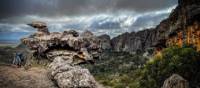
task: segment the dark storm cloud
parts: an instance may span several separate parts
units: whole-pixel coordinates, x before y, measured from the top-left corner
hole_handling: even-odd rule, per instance
[[[117,5],[116,3],[116,8],[121,9],[129,9],[129,10],[133,9],[137,11],[143,11],[160,9],[172,6],[176,4],[178,0],[118,0]]]
[[[48,16],[55,15],[73,15],[88,14],[105,12],[109,12],[116,11],[120,9],[125,10],[140,11],[144,11],[160,9],[168,7],[173,5],[176,4],[177,0],[0,0],[0,18],[8,17],[12,16],[28,14],[36,14]]]
[[[17,20],[23,23],[1,23],[0,21],[0,32],[16,32],[14,31],[23,32],[30,32],[34,30],[33,28],[32,28],[25,24],[35,20],[36,21],[40,20],[47,23],[50,31],[56,31],[60,32],[66,30],[76,30],[80,32],[84,31],[85,30],[89,30],[98,35],[101,34],[105,34],[103,33],[109,34],[112,36],[116,36],[124,32],[138,31],[144,29],[152,27],[154,27],[159,24],[159,22],[168,17],[169,13],[176,7],[176,5],[171,7],[160,10],[151,11],[147,12],[140,13],[130,12],[115,13],[109,14],[103,13],[99,14],[87,15],[78,16],[70,17],[72,16],[54,17],[48,17],[36,15],[31,15],[25,16],[18,18],[11,18],[6,20]]]
[[[31,27],[25,24],[35,21],[42,21],[47,23],[50,31],[56,31],[60,32],[66,30],[75,30],[79,32],[83,32],[84,30],[88,30],[92,31],[95,35],[107,34],[112,37],[116,36],[125,32],[129,32],[143,30],[147,28],[154,27],[160,23],[164,19],[168,17],[170,13],[176,6],[178,0],[0,0],[0,43],[2,39],[3,40],[18,40],[24,36],[33,32],[36,31]]]

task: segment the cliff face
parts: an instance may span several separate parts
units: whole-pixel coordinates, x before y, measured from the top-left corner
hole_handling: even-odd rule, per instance
[[[197,48],[198,52],[200,49],[200,1],[198,0],[179,0],[179,5],[176,10],[178,11],[178,17],[179,17],[177,22],[175,23],[179,23],[178,27],[171,32],[168,36],[167,40],[166,45],[170,46],[175,45],[179,45],[177,46],[182,47],[184,45],[191,45]]]
[[[179,0],[178,2],[178,6],[174,9],[168,18],[164,20],[155,28],[147,30],[140,31],[136,33],[135,32],[129,33],[125,33],[116,37],[111,40],[112,47],[114,51],[124,51],[128,52],[145,51],[153,47],[164,47],[174,45],[182,46],[185,44],[191,44],[195,46],[199,51],[200,49],[200,1],[198,0]]]
[[[109,35],[103,34],[105,35],[98,36],[98,38],[99,38],[101,42],[100,41],[101,44],[101,48],[104,50],[110,50],[111,48],[111,40]]]
[[[148,30],[144,30],[136,33],[135,32],[129,33],[125,33],[119,36],[112,39],[111,42],[112,47],[114,51],[118,51],[133,52],[131,51],[139,52],[144,50],[150,48],[152,43],[153,43],[155,38],[156,38],[157,31],[154,29],[146,29]]]

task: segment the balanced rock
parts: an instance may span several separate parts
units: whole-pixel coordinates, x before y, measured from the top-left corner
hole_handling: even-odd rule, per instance
[[[42,33],[49,34],[48,27],[47,29],[47,24],[43,22],[38,21],[34,22],[33,22],[27,25],[34,27],[35,28],[37,28],[38,32],[38,33]]]

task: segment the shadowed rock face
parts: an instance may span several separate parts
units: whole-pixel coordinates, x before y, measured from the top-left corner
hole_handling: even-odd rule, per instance
[[[61,32],[63,33],[57,32],[49,33],[46,24],[42,22],[34,22],[30,24],[33,27],[38,29],[38,32],[37,32],[29,37],[21,39],[22,42],[31,49],[36,56],[37,56],[51,60],[52,62],[49,66],[49,68],[52,80],[54,80],[60,88],[97,88],[97,84],[93,77],[87,69],[84,69],[81,67],[77,65],[89,62],[93,62],[94,58],[98,58],[99,55],[101,51],[101,44],[99,39],[90,32],[85,32],[79,36],[79,33],[75,31],[71,30],[72,31],[67,31]]]
[[[176,74],[173,74],[173,75],[166,80],[165,80],[164,84],[162,88],[189,88],[189,84],[187,80],[186,80],[180,76]]]
[[[111,50],[111,40],[109,35],[103,34],[105,35],[98,36],[98,37],[101,41],[101,48],[104,50]]]

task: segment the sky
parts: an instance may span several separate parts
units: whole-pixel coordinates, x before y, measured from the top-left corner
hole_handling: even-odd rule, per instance
[[[27,25],[25,25],[34,21],[42,21],[47,23],[50,31],[54,31],[61,32],[65,30],[76,30],[80,32],[87,30],[91,31],[97,35],[106,34],[111,35],[109,36],[114,37],[125,32],[129,32],[142,30],[154,27],[159,24],[162,20],[167,18],[172,10],[177,6],[177,0],[0,0],[0,40],[18,40],[22,37],[29,34],[34,32],[35,30]],[[10,34],[9,38],[6,34]]]

